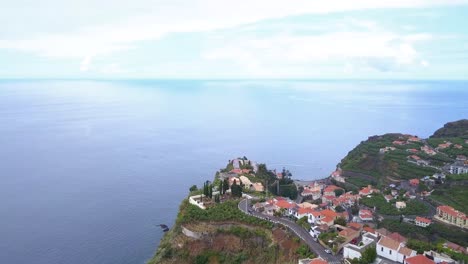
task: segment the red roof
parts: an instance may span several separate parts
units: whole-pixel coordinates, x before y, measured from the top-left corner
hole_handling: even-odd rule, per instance
[[[416,178],[415,179],[411,179],[410,182],[411,185],[419,185],[420,180]]]
[[[415,160],[420,160],[421,158],[419,156],[415,155],[411,155],[411,158]]]
[[[375,230],[373,228],[366,226],[362,229],[365,231],[370,233],[375,234]]]
[[[334,190],[339,189],[343,189],[339,187],[334,185],[330,185],[328,186],[324,189],[324,193],[329,192],[334,192]]]
[[[280,200],[276,202],[276,206],[280,207],[281,208],[289,209],[295,206],[294,205],[293,203],[290,203],[285,200]]]
[[[416,221],[425,223],[430,224],[431,222],[431,220],[423,217],[418,217],[420,216],[416,217]]]
[[[366,195],[371,193],[372,188],[366,187],[364,188],[363,188],[358,192],[361,194]]]
[[[437,207],[437,209],[450,215],[454,217],[466,217],[465,214],[462,213],[449,206],[445,205]]]
[[[417,255],[412,257],[406,258],[406,263],[411,264],[434,264],[436,263],[432,260],[431,260],[423,255]]]
[[[349,223],[348,226],[353,229],[355,230],[359,230],[361,229],[363,225],[362,224],[351,222],[353,223]]]
[[[359,212],[359,217],[362,218],[372,218],[373,216],[372,217],[372,212],[370,210],[362,209]]]
[[[329,209],[326,209],[319,212],[326,217],[330,217],[334,219],[337,217],[337,213]]]
[[[230,172],[238,174],[242,173],[242,170],[240,169],[232,169]]]
[[[313,259],[313,260],[308,263],[310,264],[328,264],[328,262],[324,260],[319,258],[317,258]]]
[[[387,237],[389,237],[394,240],[400,242],[406,242],[407,240],[407,238],[403,236],[398,233],[395,232],[391,234]]]
[[[309,213],[313,214],[312,213],[316,211],[310,208],[299,208],[298,210],[298,214],[300,215]]]

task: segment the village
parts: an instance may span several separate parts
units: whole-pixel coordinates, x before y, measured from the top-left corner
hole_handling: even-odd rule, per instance
[[[415,178],[398,184],[394,183],[379,189],[370,185],[363,187],[358,191],[348,191],[338,185],[346,181],[339,168],[331,174],[329,178],[307,182],[295,182],[298,192],[296,199],[271,193],[270,186],[275,190],[275,184],[291,175],[287,170],[283,169],[283,172],[269,171],[275,178],[273,182],[257,177],[260,164],[243,157],[229,161],[228,166],[217,173],[215,180],[211,185],[212,191],[203,192],[213,199],[207,199],[203,193],[189,197],[189,202],[203,209],[223,199],[225,193],[235,192],[235,189],[241,188],[239,209],[245,213],[286,226],[304,240],[317,255],[315,259],[301,259],[300,264],[319,264],[343,262],[353,264],[368,263],[363,259],[369,259],[369,256],[375,255],[371,263],[431,264],[448,263],[461,263],[451,256],[458,254],[467,254],[467,248],[447,240],[441,245],[442,249],[437,251],[412,248],[406,235],[379,227],[378,223],[386,219],[397,219],[416,228],[427,229],[436,222],[464,230],[468,228],[468,219],[465,214],[447,205],[434,207],[423,200],[430,195],[430,191],[419,191],[418,187],[421,181],[443,180],[445,174],[432,175],[421,179]],[[384,214],[379,209],[383,207],[390,211],[389,215]],[[462,157],[456,161],[466,164]],[[392,151],[390,147],[381,151]],[[278,192],[282,186],[277,184]]]

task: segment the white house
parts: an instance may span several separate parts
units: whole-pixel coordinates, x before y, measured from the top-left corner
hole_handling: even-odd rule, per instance
[[[378,256],[400,263],[404,263],[406,258],[414,256],[418,253],[415,251],[405,247],[404,243],[401,243],[389,237],[383,236],[377,244],[376,249]]]
[[[360,210],[359,211],[359,217],[361,221],[371,221],[373,220],[373,216],[371,211],[370,210],[362,209]]]
[[[362,237],[362,242],[357,245],[351,244],[349,243],[344,246],[343,254],[344,258],[355,259],[353,258],[358,258],[358,259],[362,256],[362,252],[367,248],[373,245],[375,245],[377,240],[378,240],[378,236],[374,234],[370,233],[365,233]]]
[[[403,201],[397,201],[395,204],[396,208],[398,209],[402,209],[406,208],[406,203]]]
[[[416,226],[425,227],[429,226],[431,224],[431,220],[423,217],[418,217],[420,216],[416,217],[415,222]]]

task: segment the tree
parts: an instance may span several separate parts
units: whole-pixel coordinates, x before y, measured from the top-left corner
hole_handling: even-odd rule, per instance
[[[242,195],[242,187],[238,185],[237,186],[237,182],[235,179],[233,183],[231,186],[231,192],[232,196],[237,197],[241,197]]]
[[[223,183],[221,180],[219,183],[218,190],[220,194],[224,194],[223,187]]]
[[[198,189],[196,185],[192,185],[189,190],[191,192],[197,191]]]
[[[208,196],[208,187],[206,182],[204,182],[203,190],[203,194],[204,196]]]
[[[213,187],[213,185],[211,184],[209,184],[208,189],[208,196],[211,200],[212,199]]]
[[[229,190],[229,182],[227,178],[226,177],[223,181],[223,185],[222,192],[224,195],[226,191]]]
[[[377,256],[376,249],[375,245],[370,247],[366,248],[362,254],[360,261],[361,264],[370,264],[374,262]]]
[[[335,211],[340,213],[345,211],[345,209],[341,206],[339,205],[335,207]]]
[[[352,205],[351,209],[351,213],[354,215],[357,215],[359,211],[359,206],[357,201]]]
[[[218,194],[216,194],[214,200],[215,198],[215,203],[220,203],[220,195]]]
[[[337,197],[341,196],[344,192],[344,190],[340,188],[341,189],[335,189],[334,192],[336,197]]]
[[[343,225],[341,226],[346,226],[347,224],[347,222],[345,218],[344,217],[340,217],[334,220],[334,224]]]

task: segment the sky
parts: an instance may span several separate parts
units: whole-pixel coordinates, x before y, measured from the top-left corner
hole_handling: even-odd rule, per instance
[[[128,78],[211,79],[444,79],[468,79],[468,0],[389,0],[385,1],[367,0],[292,0],[288,1],[266,0],[132,0],[40,0],[0,0],[0,78],[82,78],[113,79]]]

